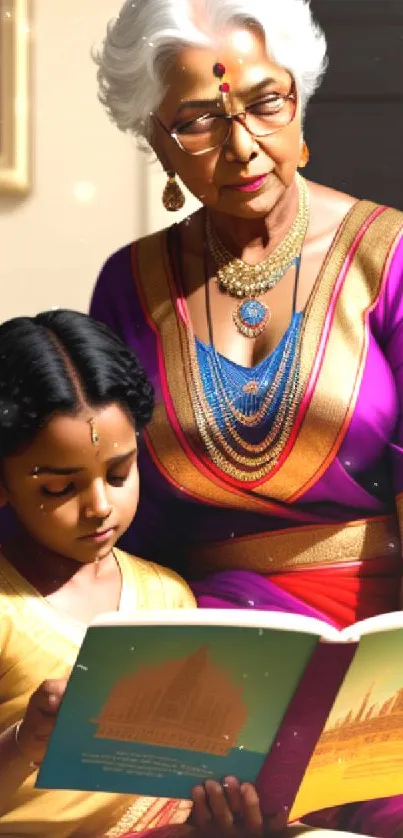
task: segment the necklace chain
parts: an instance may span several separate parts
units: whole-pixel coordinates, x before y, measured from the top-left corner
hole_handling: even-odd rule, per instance
[[[194,401],[195,417],[200,435],[213,462],[224,472],[244,483],[263,478],[277,462],[292,427],[299,400],[299,353],[300,335],[293,349],[291,367],[285,381],[285,390],[281,398],[279,408],[272,425],[268,427],[260,444],[249,442],[239,432],[244,424],[244,416],[239,416],[240,424],[236,431],[236,422],[228,409],[228,396],[224,397],[225,389],[220,375],[215,371],[215,385],[220,392],[218,396],[222,414],[221,423],[210,404],[202,383],[194,341],[190,341],[191,374],[193,381],[192,394]],[[280,383],[276,374],[276,383],[273,382],[265,399],[272,398],[276,389]]]
[[[212,225],[210,216],[206,213],[206,239],[207,245],[216,266],[216,280],[221,290],[226,292],[235,297],[247,297],[252,298],[263,294],[275,286],[295,261],[301,252],[309,221],[309,193],[305,180],[296,172],[296,178],[299,194],[299,203],[297,215],[287,235],[264,261],[256,265],[250,265],[232,254],[220,240]]]

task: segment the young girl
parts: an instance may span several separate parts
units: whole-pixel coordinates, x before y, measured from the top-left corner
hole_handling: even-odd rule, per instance
[[[99,613],[112,610],[129,617],[136,609],[195,607],[194,597],[185,583],[174,572],[126,554],[114,546],[135,515],[139,492],[137,462],[138,433],[150,417],[153,405],[153,390],[135,357],[107,328],[76,312],[56,310],[33,317],[16,318],[0,326],[0,503],[11,506],[19,522],[19,533],[1,547],[0,565],[0,836],[40,836],[44,838],[99,838],[171,823],[184,823],[191,807],[186,801],[171,801],[112,794],[35,790],[36,770],[44,755],[70,669],[75,660],[87,623]],[[186,825],[182,830],[227,831],[236,814],[244,815],[243,831],[260,829],[261,819],[256,794],[251,786],[241,787],[230,777],[225,792],[219,784],[209,783],[195,790],[194,826]]]

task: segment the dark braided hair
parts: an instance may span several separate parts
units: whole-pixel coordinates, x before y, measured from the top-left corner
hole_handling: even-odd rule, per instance
[[[30,442],[38,431],[56,414],[64,413],[75,415],[85,403],[94,408],[117,402],[132,420],[138,431],[150,420],[154,404],[154,394],[152,386],[134,353],[128,348],[104,325],[79,312],[59,309],[38,314],[34,317],[16,317],[0,325],[0,460],[16,453],[21,446]]]

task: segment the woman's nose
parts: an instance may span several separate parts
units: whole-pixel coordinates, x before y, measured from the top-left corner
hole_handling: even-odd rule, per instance
[[[225,155],[227,160],[231,162],[236,161],[247,163],[256,157],[259,149],[257,141],[251,134],[243,123],[241,116],[232,120],[231,130],[225,145]]]

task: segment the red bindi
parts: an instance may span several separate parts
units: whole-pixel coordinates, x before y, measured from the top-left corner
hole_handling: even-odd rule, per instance
[[[218,62],[214,64],[213,68],[213,72],[214,76],[220,79],[224,76],[226,71],[225,67],[222,63]]]

